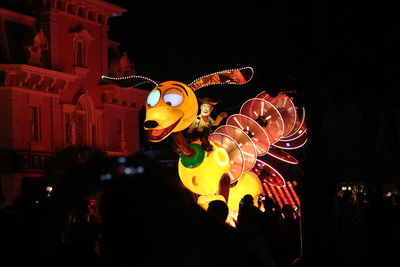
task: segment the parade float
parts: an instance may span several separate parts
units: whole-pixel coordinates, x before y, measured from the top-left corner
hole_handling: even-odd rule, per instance
[[[305,109],[295,106],[293,97],[284,92],[280,92],[274,97],[263,91],[245,101],[237,114],[228,115],[224,111],[213,120],[211,113],[217,102],[209,98],[198,98],[195,93],[202,88],[219,84],[234,85],[244,85],[252,79],[254,72],[250,66],[241,68],[226,70],[203,76],[187,84],[176,81],[166,81],[159,84],[148,78],[141,76],[132,76],[119,78],[103,76],[103,80],[124,87],[136,87],[144,83],[151,83],[155,86],[148,95],[146,105],[146,117],[144,123],[147,139],[151,142],[161,142],[170,136],[179,152],[178,171],[182,184],[195,195],[199,205],[206,209],[212,200],[221,200],[226,202],[230,210],[229,220],[236,219],[240,201],[245,195],[250,194],[255,201],[261,199],[266,195],[274,200],[281,207],[286,204],[291,205],[300,217],[300,200],[294,188],[298,183],[294,180],[288,182],[272,163],[277,162],[295,166],[299,161],[289,152],[298,149],[307,143],[307,129],[305,123]],[[201,103],[199,115],[199,102]],[[224,119],[226,124],[221,124]]]

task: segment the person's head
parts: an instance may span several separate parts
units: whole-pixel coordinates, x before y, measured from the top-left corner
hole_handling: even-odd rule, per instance
[[[228,216],[229,210],[227,205],[226,202],[225,202],[221,200],[214,200],[209,203],[207,210],[208,213],[213,216],[219,220],[226,221],[226,220]]]
[[[274,200],[270,197],[267,195],[265,195],[263,199],[264,208],[267,210],[267,209],[269,210],[275,207],[276,206]]]
[[[201,115],[204,116],[209,116],[211,113],[213,109],[213,106],[212,105],[207,103],[203,103],[203,105],[202,103],[200,107],[201,111]]]
[[[201,104],[200,107],[200,114],[203,116],[209,116],[212,112],[214,108],[214,104],[215,105],[218,103],[213,100],[207,97],[206,97],[199,99],[199,100]]]
[[[254,205],[254,199],[252,195],[248,194],[246,194],[241,200],[241,205],[244,206],[242,205],[247,206]]]

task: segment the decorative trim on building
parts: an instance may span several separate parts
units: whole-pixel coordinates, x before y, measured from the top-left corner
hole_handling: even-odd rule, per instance
[[[52,70],[23,64],[0,64],[0,86],[11,87],[18,87],[40,91],[53,93],[60,94],[63,89],[67,87],[68,83],[75,81],[77,77],[74,75],[69,74]]]
[[[44,8],[56,9],[74,16],[80,17],[100,24],[107,24],[109,17],[113,16],[120,15],[126,11],[126,9],[119,7],[105,1],[91,0],[42,0],[41,6]]]
[[[145,101],[149,92],[140,89],[132,88],[124,88],[109,84],[110,85],[100,85],[99,88],[102,93],[102,104],[113,104],[122,106],[130,108],[141,109],[145,105]]]

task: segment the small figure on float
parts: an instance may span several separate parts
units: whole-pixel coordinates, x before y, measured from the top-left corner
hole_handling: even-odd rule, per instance
[[[188,128],[187,132],[188,136],[191,141],[198,139],[201,141],[201,145],[204,150],[208,151],[208,152],[212,150],[212,146],[209,141],[208,138],[212,131],[212,126],[218,126],[223,119],[227,117],[227,113],[225,112],[220,113],[215,120],[211,116],[212,110],[213,112],[214,106],[218,103],[212,99],[207,97],[199,98],[200,106],[200,114],[197,115],[195,119],[192,123]]]

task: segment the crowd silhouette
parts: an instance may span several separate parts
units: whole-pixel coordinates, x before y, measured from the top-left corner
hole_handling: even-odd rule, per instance
[[[400,194],[385,193],[382,188],[382,185],[377,185],[367,191],[357,192],[350,190],[339,191],[335,199],[334,212],[336,220],[337,254],[344,266],[391,266],[398,261],[397,254],[400,249]]]
[[[210,202],[206,211],[196,204],[196,196],[185,188],[180,182],[175,169],[161,166],[141,153],[121,160],[117,158],[102,158],[75,167],[68,171],[55,187],[51,195],[47,192],[40,200],[23,196],[16,198],[12,205],[0,209],[0,220],[1,266],[21,266],[25,264],[45,266],[193,266],[262,266],[281,267],[301,265],[301,229],[300,220],[290,204],[281,207],[269,197],[255,199],[250,195],[243,196],[234,228],[227,221],[229,211],[225,202],[218,200]],[[396,195],[388,198],[378,191],[373,194],[353,194],[346,192],[336,197],[335,210],[337,221],[337,254],[344,266],[366,266],[372,258],[366,255],[395,257],[398,247],[400,198]],[[387,235],[398,241],[396,247],[387,243]],[[375,263],[379,265],[380,257],[374,257]]]

